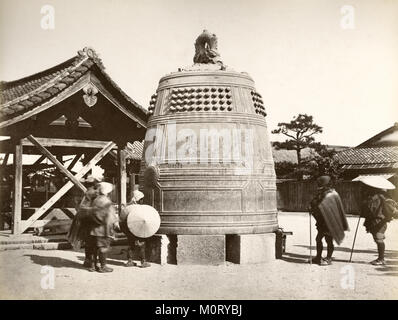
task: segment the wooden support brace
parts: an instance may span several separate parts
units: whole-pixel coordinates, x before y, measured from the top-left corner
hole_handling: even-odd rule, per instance
[[[26,221],[24,221],[23,227],[21,233],[31,226],[30,225],[49,209],[65,194],[72,188],[74,184],[70,181],[69,181],[54,195]],[[91,159],[74,177],[79,180],[99,162],[106,154],[116,146],[115,142],[109,142],[106,146]]]
[[[30,134],[27,138],[30,142],[38,148],[42,154],[46,156],[51,162],[53,162],[56,167],[64,174],[78,187],[84,192],[88,191],[87,190],[84,186],[79,180],[74,177],[72,173],[64,167],[62,163],[52,155],[50,151],[43,146],[31,135]]]
[[[43,155],[41,156],[40,157],[40,158],[34,162],[34,165],[37,165],[41,163],[41,162],[47,157]]]
[[[75,165],[80,159],[82,155],[81,153],[79,154],[77,154],[74,158],[69,165],[67,169],[70,170],[72,170]]]
[[[55,159],[56,158],[62,165],[64,164],[63,157],[62,155],[56,155]]]
[[[5,168],[7,165],[9,157],[9,153],[6,153],[4,158],[2,164],[1,163],[2,168]]]

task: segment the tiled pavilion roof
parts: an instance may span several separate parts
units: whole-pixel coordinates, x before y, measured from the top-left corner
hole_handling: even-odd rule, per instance
[[[62,92],[70,87],[86,74],[90,72],[96,72],[103,76],[110,87],[114,89],[117,94],[118,98],[127,109],[146,120],[148,112],[126,94],[122,90],[111,78],[105,71],[105,67],[94,50],[86,47],[78,52],[76,56],[60,64],[48,69],[30,76],[17,80],[8,82],[0,81],[0,126],[6,121],[27,113],[34,114],[36,109],[55,98]]]

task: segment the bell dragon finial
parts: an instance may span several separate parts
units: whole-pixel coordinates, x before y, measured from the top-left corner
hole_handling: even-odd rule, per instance
[[[195,64],[217,64],[224,65],[220,58],[220,54],[218,52],[218,40],[216,35],[211,33],[207,30],[203,30],[203,31],[198,37],[195,42],[195,55],[193,59]]]

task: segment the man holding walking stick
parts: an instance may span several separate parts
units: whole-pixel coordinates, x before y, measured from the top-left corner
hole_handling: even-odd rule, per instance
[[[332,256],[334,249],[333,239],[338,245],[344,240],[344,231],[348,231],[348,224],[346,219],[343,205],[339,195],[331,186],[331,178],[328,176],[322,176],[317,179],[318,188],[317,192],[310,205],[309,212],[315,217],[318,233],[316,237],[316,249],[317,253],[315,257],[311,259],[310,263],[315,263],[321,265],[330,265],[332,260]],[[325,238],[327,245],[327,257],[324,259],[322,258],[323,244],[322,239]]]
[[[395,186],[386,179],[379,176],[365,176],[360,180],[364,185],[362,189],[362,195],[363,201],[361,209],[361,216],[365,218],[364,226],[365,226],[367,232],[372,234],[374,240],[377,246],[378,254],[378,258],[370,263],[374,265],[385,265],[384,255],[385,249],[385,233],[387,229],[387,223],[393,219],[398,217],[398,204],[394,201],[386,196],[386,189],[395,189]]]

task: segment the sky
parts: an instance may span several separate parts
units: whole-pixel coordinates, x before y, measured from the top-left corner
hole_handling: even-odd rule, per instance
[[[244,0],[204,0],[200,1],[180,0],[131,0],[92,0],[44,1],[0,0],[0,80],[11,81],[43,70],[69,59],[85,46],[92,46],[100,56],[108,73],[129,96],[146,108],[162,76],[193,63],[194,41],[204,28],[218,35],[218,48],[224,63],[235,70],[248,72],[256,83],[256,89],[262,96],[268,115],[266,119],[269,131],[274,130],[279,122],[287,122],[300,113],[310,114],[325,131],[316,138],[320,142],[333,145],[355,146],[394,124],[398,119],[398,1],[368,0]],[[43,29],[41,9],[45,4],[54,7],[54,29]],[[271,140],[280,140],[276,135],[271,135]]]

